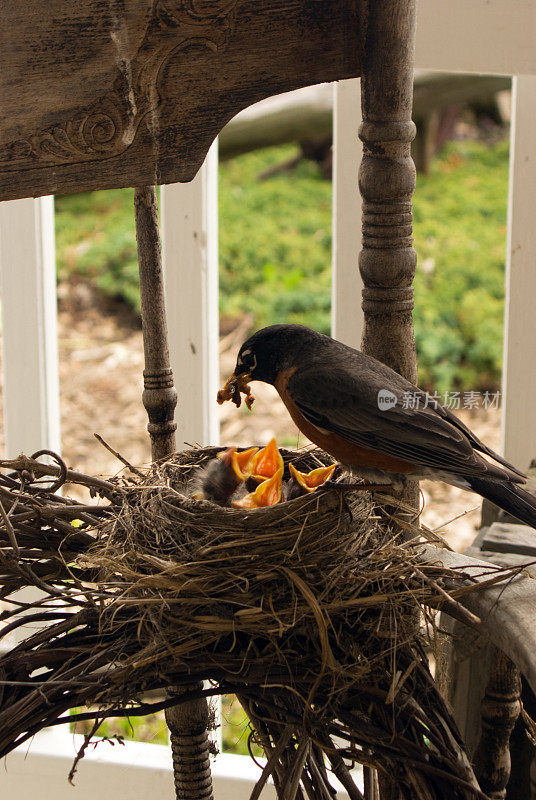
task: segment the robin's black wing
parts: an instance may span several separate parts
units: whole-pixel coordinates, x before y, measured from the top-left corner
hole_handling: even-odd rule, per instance
[[[439,406],[437,412],[446,420],[465,434],[474,448],[479,451],[489,456],[510,470],[524,482],[526,481],[526,475],[511,464],[509,462],[486,445],[457,417],[448,409],[443,406]]]
[[[392,371],[365,368],[366,360],[356,369],[335,362],[330,364],[316,362],[313,367],[295,372],[289,380],[287,389],[298,408],[308,421],[321,429],[333,432],[350,442],[411,462],[420,467],[462,475],[476,475],[517,480],[516,476],[486,461],[473,448],[481,443],[461,424],[453,424],[452,420],[459,421],[440,407],[439,411],[427,402],[425,394]],[[378,393],[388,391],[396,395],[396,404],[382,411],[378,404]],[[494,454],[482,445],[483,452]],[[386,377],[392,379],[386,385]]]

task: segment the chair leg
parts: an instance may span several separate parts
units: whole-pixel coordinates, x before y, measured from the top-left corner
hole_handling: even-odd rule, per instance
[[[154,185],[135,189],[134,196],[139,267],[143,336],[145,360],[143,401],[149,417],[148,429],[151,437],[152,460],[164,458],[175,452],[175,432],[174,411],[177,397],[170,366],[158,222],[157,198]],[[213,800],[209,755],[207,728],[209,713],[207,701],[201,698],[170,709],[166,713],[172,748],[175,787],[177,800]]]
[[[510,775],[511,762],[510,753],[510,736],[521,710],[521,678],[519,670],[501,651],[495,648],[492,657],[488,682],[481,708],[481,720],[482,726],[481,737],[474,755],[475,772],[483,791],[493,800],[504,800],[506,796],[506,788]]]

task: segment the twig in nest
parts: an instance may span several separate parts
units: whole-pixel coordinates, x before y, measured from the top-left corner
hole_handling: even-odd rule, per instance
[[[129,469],[129,471],[141,478],[145,479],[145,475],[139,470],[135,467],[125,458],[117,451],[113,448],[104,440],[102,436],[97,433],[94,433],[94,437],[113,455],[122,463]]]
[[[43,487],[39,485],[35,485],[32,487],[35,491],[46,492],[53,494],[59,490],[62,487],[66,480],[67,474],[67,468],[61,456],[53,451],[46,449],[42,449],[32,454],[31,459],[37,461],[42,456],[47,456],[53,459],[57,464],[59,471],[59,477],[49,486]]]
[[[91,742],[92,737],[95,735],[103,721],[102,719],[96,719],[89,733],[84,736],[84,740],[76,755],[75,759],[68,775],[68,780],[71,785],[74,785],[73,779],[78,767],[79,762],[84,758],[87,749]]]
[[[299,743],[291,761],[287,775],[281,791],[285,800],[295,800],[298,791],[300,782],[306,761],[310,755],[311,745],[310,740],[305,734]],[[318,775],[321,785],[322,783],[322,776]]]
[[[341,757],[332,741],[330,739],[326,753],[332,768],[333,772],[345,789],[351,800],[364,800],[363,795],[356,785],[348,768]]]
[[[38,475],[61,475],[61,469],[56,466],[42,463],[34,459],[22,455],[15,459],[4,459],[0,460],[0,467],[9,469],[13,471],[10,475],[1,477],[12,480],[13,474],[23,474],[26,470]],[[111,499],[116,497],[122,491],[120,487],[111,482],[73,470],[67,468],[65,478],[65,482],[85,486]],[[13,489],[20,487],[21,483],[16,483]],[[48,492],[49,488],[42,491]],[[56,497],[56,502],[60,499]]]
[[[274,748],[270,752],[268,760],[263,770],[260,778],[253,789],[251,794],[249,800],[258,800],[261,793],[269,778],[278,766],[279,760],[292,736],[293,731],[291,726],[287,726],[283,732]]]
[[[124,745],[124,737],[121,735],[116,735],[111,737],[105,736],[101,737],[97,742],[92,742],[91,740],[98,730],[104,719],[96,719],[91,731],[84,736],[84,742],[78,751],[68,776],[69,783],[74,786],[74,775],[76,774],[79,762],[84,758],[87,748],[92,743],[94,748],[98,744],[106,742],[113,745],[117,742],[122,745]]]
[[[14,552],[17,557],[19,553],[19,547],[15,533],[10,519],[9,518],[1,501],[0,502],[0,513],[4,522],[8,536]]]

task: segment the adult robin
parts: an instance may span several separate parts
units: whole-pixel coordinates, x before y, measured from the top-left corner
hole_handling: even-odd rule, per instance
[[[526,481],[525,475],[488,447],[450,411],[384,364],[331,338],[301,325],[273,325],[256,332],[240,347],[234,372],[218,395],[219,403],[230,398],[239,406],[241,392],[245,394],[248,408],[253,400],[247,382],[257,380],[274,385],[296,425],[309,439],[338,460],[341,464],[371,483],[401,486],[409,479],[426,479],[439,480],[478,493],[528,525],[536,527],[536,498],[516,485]]]

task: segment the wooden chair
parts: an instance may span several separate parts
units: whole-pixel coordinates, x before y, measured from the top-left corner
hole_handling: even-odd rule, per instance
[[[524,724],[520,728],[512,761],[510,753],[510,737],[521,712],[521,676],[525,680],[524,699],[529,698],[527,707],[533,713],[536,690],[536,662],[534,658],[536,635],[534,612],[536,605],[536,573],[533,568],[523,568],[528,559],[525,555],[505,559],[496,553],[482,552],[476,545],[466,554],[443,551],[427,545],[421,555],[423,563],[441,563],[465,576],[467,587],[494,578],[493,584],[469,594],[461,600],[468,613],[466,618],[444,605],[441,627],[449,633],[449,641],[440,666],[440,679],[444,693],[452,703],[455,715],[482,789],[494,800],[534,798],[533,748],[525,740]],[[519,567],[518,574],[505,573],[497,574],[501,567]],[[513,780],[507,793],[511,767]]]
[[[513,800],[518,797],[536,800],[536,756],[533,743],[527,737],[522,714],[523,707],[533,716],[536,711],[534,661],[534,646],[536,634],[534,623],[536,560],[536,546],[534,531],[485,500],[482,509],[482,526],[474,541],[461,558],[467,556],[498,567],[521,569],[514,582],[509,575],[501,583],[495,598],[496,607],[480,608],[478,612],[488,629],[484,636],[460,622],[443,616],[442,623],[450,635],[445,644],[440,671],[443,692],[450,701],[468,753],[472,759],[482,789],[493,798]],[[536,461],[528,469],[529,491],[536,492]],[[507,611],[498,625],[497,616]]]
[[[174,450],[174,410],[176,398],[168,357],[154,185],[193,179],[219,130],[240,110],[265,97],[315,83],[362,76],[363,122],[359,133],[365,148],[358,181],[363,198],[363,247],[358,265],[363,279],[364,349],[415,382],[416,364],[411,312],[416,255],[412,245],[412,198],[416,176],[409,149],[416,130],[411,120],[415,19],[415,0],[200,0],[123,0],[104,4],[96,0],[28,0],[23,4],[7,4],[3,12],[2,68],[0,78],[3,115],[0,121],[0,200],[134,185],[146,361],[144,398],[155,459]],[[201,702],[187,704],[168,716],[175,759],[177,797],[202,800],[212,797],[206,745],[206,705]],[[526,655],[502,639],[499,645],[531,671]],[[436,551],[422,557],[439,558]]]

